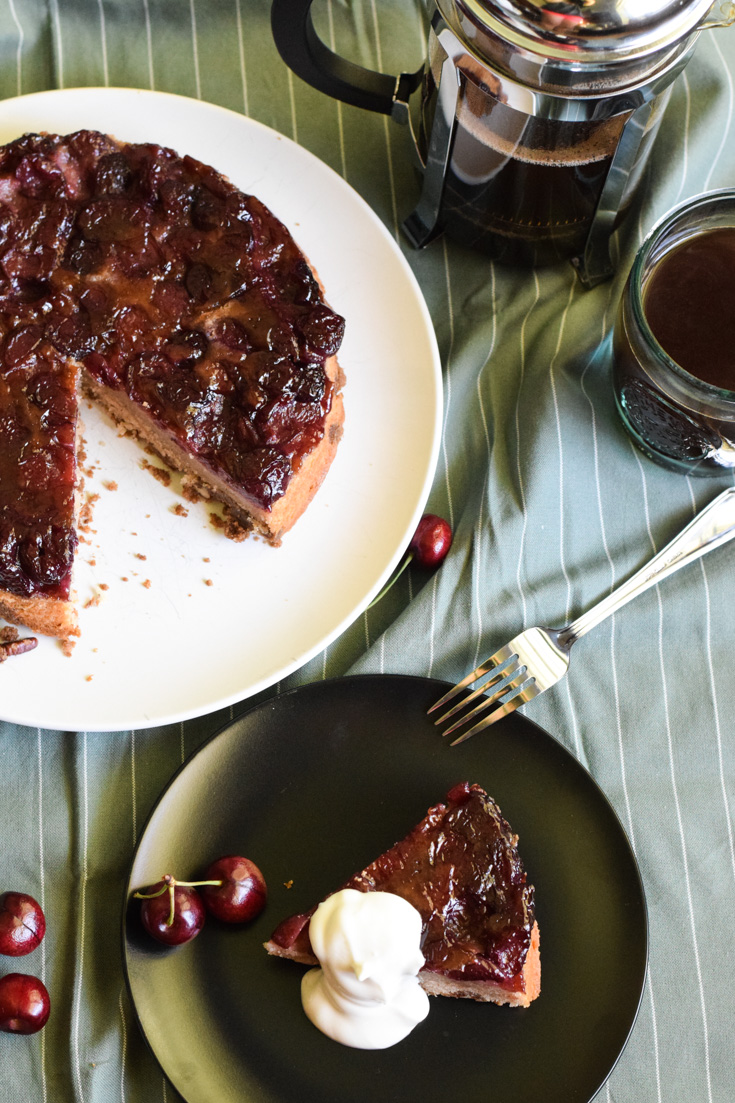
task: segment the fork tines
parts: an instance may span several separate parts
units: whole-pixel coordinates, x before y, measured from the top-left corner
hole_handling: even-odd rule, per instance
[[[454,716],[456,721],[441,734],[446,736],[465,726],[494,706],[494,710],[452,742],[452,746],[459,744],[514,710],[521,704],[535,696],[539,691],[536,687],[534,678],[528,674],[526,665],[521,663],[511,641],[458,683],[428,710],[429,715],[454,699],[457,695],[477,682],[476,686],[435,721],[436,726],[441,726]],[[479,698],[479,702],[468,712],[464,711]]]

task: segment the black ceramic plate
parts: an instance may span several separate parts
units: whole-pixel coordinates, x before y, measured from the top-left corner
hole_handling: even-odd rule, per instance
[[[127,908],[123,936],[128,983],[144,1035],[169,1079],[188,1103],[327,1103],[464,1099],[492,1103],[589,1103],[611,1072],[630,1034],[642,995],[647,957],[647,919],[641,880],[628,840],[610,804],[586,771],[557,741],[518,713],[460,747],[450,748],[424,714],[446,687],[442,683],[401,676],[367,676],[308,685],[261,704],[214,737],[187,762],[164,793],[147,824],[131,866],[129,893],[171,871],[182,879],[200,872],[213,857],[241,852],[259,864],[269,885],[269,902],[262,916],[248,927],[223,928],[212,921],[191,944],[171,951],[157,946],[140,930],[137,902]],[[429,1017],[402,1043],[383,1051],[356,1051],[328,1040],[307,1021],[300,1004],[301,966],[267,956],[261,946],[281,918],[306,909],[402,836],[458,781],[479,782],[496,799],[520,839],[520,849],[530,880],[534,883],[541,936],[542,992],[529,1009],[510,1009],[463,1000],[433,998]]]

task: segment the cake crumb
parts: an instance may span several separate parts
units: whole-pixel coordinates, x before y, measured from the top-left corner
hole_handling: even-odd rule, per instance
[[[103,481],[103,486],[110,491],[118,491],[118,485],[116,481],[113,480]]]
[[[187,517],[189,511],[179,502],[171,506],[171,512],[178,516]]]
[[[293,885],[293,879],[288,880],[284,882],[284,887],[287,889],[291,889]]]
[[[147,558],[146,554],[140,553],[134,553],[136,558],[140,560],[146,560]]]
[[[85,677],[85,681],[90,682],[92,681],[93,677],[93,675],[91,674],[87,674]]]
[[[106,583],[99,583],[99,589],[105,591],[109,589],[109,585]]]
[[[183,477],[181,487],[182,496],[191,503],[197,503],[207,498],[209,496],[201,492],[201,489]]]
[[[151,463],[145,459],[141,461],[140,466],[147,471],[163,485],[167,487],[171,484],[171,473],[167,470]]]
[[[76,640],[67,638],[58,642],[65,657],[71,657],[71,656],[76,645]]]
[[[7,642],[16,642],[19,638],[19,630],[14,626],[7,625],[0,629],[0,642],[6,643]]]
[[[210,587],[213,586],[213,580],[209,578],[206,578],[203,580],[205,585]]]
[[[92,493],[87,495],[86,499],[80,511],[79,520],[79,528],[85,532],[89,531],[89,527],[92,519],[94,505],[98,501],[100,497],[98,493]]]
[[[101,600],[101,596],[99,592],[95,592],[84,604],[83,608],[85,609],[95,607],[99,605]]]
[[[225,536],[235,542],[243,542],[250,534],[250,530],[246,528],[243,524],[231,517],[222,517],[214,512],[210,512],[209,517],[213,527],[224,533]]]
[[[152,584],[150,579],[145,579],[141,584],[144,588],[149,589],[151,589],[150,588]]]
[[[210,557],[203,557],[203,562],[208,563],[211,561]]]
[[[121,576],[121,581],[126,582],[130,581],[128,580],[130,579],[126,576]]]

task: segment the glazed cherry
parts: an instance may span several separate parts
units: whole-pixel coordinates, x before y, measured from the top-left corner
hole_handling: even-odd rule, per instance
[[[201,890],[206,910],[220,920],[227,923],[239,923],[248,921],[260,914],[266,904],[267,892],[265,880],[257,866],[249,859],[234,855],[229,855],[218,859],[209,866],[205,875],[206,881],[215,883],[203,884]]]
[[[35,1033],[44,1027],[50,1015],[50,1000],[48,992],[43,982],[31,975],[16,973],[11,973],[0,977],[0,1030],[10,1033],[27,1034]]]
[[[44,914],[40,906],[34,898],[27,894],[15,892],[5,892],[0,898],[0,954],[16,957],[27,954],[35,950],[44,937],[46,926]]]
[[[200,895],[196,889],[189,885],[183,885],[175,881],[170,875],[166,875],[160,882],[140,892],[136,892],[134,896],[143,901],[141,908],[141,920],[145,929],[154,939],[168,946],[177,946],[191,941],[202,929],[205,919],[205,909]]]
[[[433,569],[442,563],[452,545],[452,531],[447,521],[435,514],[426,514],[422,517],[409,545],[409,552],[412,556],[412,561],[418,566],[425,569]]]

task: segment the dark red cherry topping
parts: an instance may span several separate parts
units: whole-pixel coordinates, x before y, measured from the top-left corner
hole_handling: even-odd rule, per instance
[[[155,939],[168,946],[177,946],[191,941],[202,929],[205,919],[205,909],[200,895],[194,887],[177,883],[174,878],[166,875],[159,883],[133,895],[143,901],[141,907],[141,921],[146,931]]]
[[[220,884],[203,884],[201,891],[206,909],[219,920],[228,923],[239,923],[248,921],[260,914],[266,904],[267,892],[265,880],[261,872],[253,862],[244,857],[229,855],[218,859],[209,866],[205,875],[206,881],[216,882]]]
[[[22,956],[35,950],[44,937],[46,926],[44,914],[40,906],[34,898],[27,894],[15,892],[5,892],[0,898],[0,954],[11,956]]]
[[[422,517],[409,545],[409,550],[412,555],[412,561],[418,566],[425,569],[433,569],[442,563],[452,545],[452,531],[447,521],[435,514],[426,514]]]
[[[50,1000],[48,991],[42,981],[31,975],[16,973],[10,973],[0,978],[0,1030],[10,1033],[27,1034],[36,1033],[44,1027],[50,1015]]]
[[[323,301],[318,283],[287,229],[254,197],[244,195],[212,169],[151,143],[122,145],[93,131],[65,136],[26,135],[0,149],[0,241],[2,245],[0,341],[0,586],[18,596],[69,597],[75,542],[77,365],[106,387],[125,392],[187,450],[201,457],[224,482],[236,481],[245,496],[268,511],[285,492],[294,472],[323,436],[335,389],[326,364],[341,344],[345,321]]]

